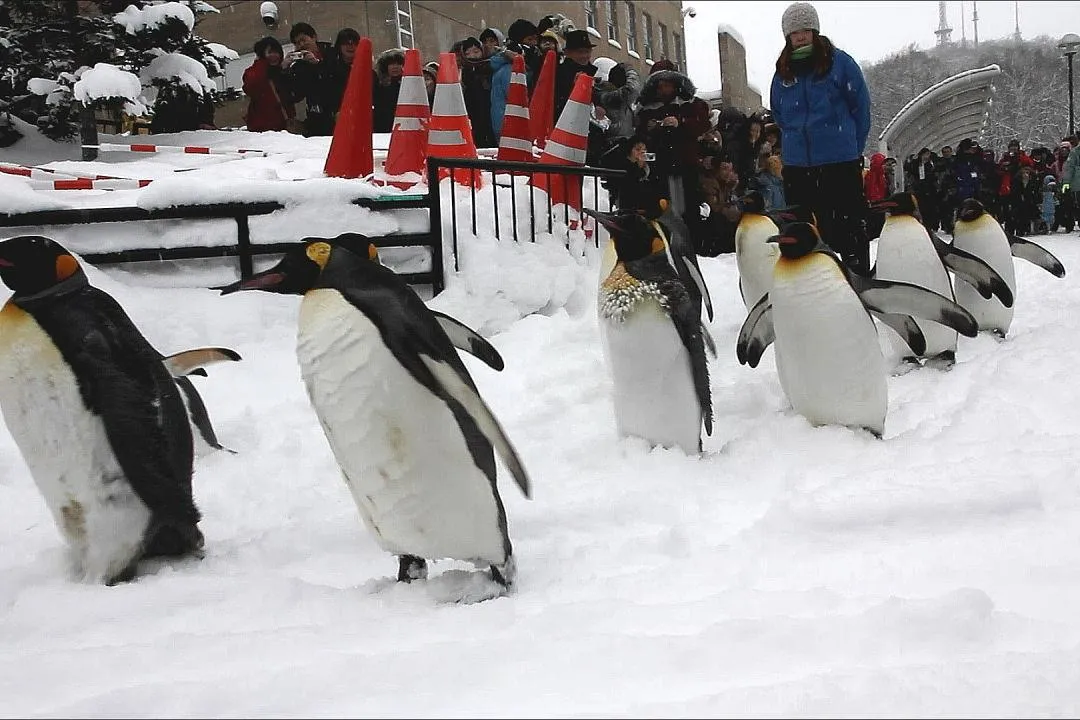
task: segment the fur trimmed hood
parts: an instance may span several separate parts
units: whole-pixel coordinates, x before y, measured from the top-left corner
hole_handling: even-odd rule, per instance
[[[393,48],[384,51],[377,56],[375,64],[375,70],[380,81],[388,81],[387,67],[392,61],[396,61],[403,65],[405,64],[405,57],[404,50],[397,48]]]
[[[674,102],[679,103],[689,102],[694,99],[696,92],[696,87],[687,75],[673,70],[660,70],[649,75],[645,81],[638,99],[637,106],[647,109],[660,107],[667,103],[658,97],[658,86],[661,81],[669,81],[674,83],[676,90],[676,97]]]

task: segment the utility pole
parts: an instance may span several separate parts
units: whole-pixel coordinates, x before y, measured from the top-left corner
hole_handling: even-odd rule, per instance
[[[964,4],[963,0],[961,0],[960,4],[961,8],[961,46],[966,48],[966,22],[964,10]]]
[[[1019,4],[1018,0],[1014,0],[1015,24],[1014,39],[1018,44],[1022,41],[1022,37],[1020,28],[1019,17]]]
[[[973,0],[972,4],[973,8],[973,27],[974,47],[978,48],[979,41],[978,34],[978,23],[977,4],[976,0]]]

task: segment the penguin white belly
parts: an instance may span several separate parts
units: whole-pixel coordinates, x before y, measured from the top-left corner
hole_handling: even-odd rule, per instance
[[[646,299],[620,321],[607,318],[600,319],[604,351],[613,379],[615,412],[617,432],[622,436],[635,436],[665,447],[679,446],[687,455],[699,453],[702,414],[692,375],[690,357],[671,320],[655,299]]]
[[[750,310],[772,286],[774,268],[779,255],[779,250],[777,244],[765,242],[767,238],[779,231],[769,218],[762,217],[755,222],[745,219],[740,224],[736,232],[736,259],[740,281],[740,287],[746,309]]]
[[[85,408],[75,376],[57,348],[33,317],[9,303],[0,315],[0,411],[66,543],[75,572],[86,582],[101,582],[120,574],[142,551],[142,543],[152,515],[125,478],[107,438],[102,420]]]
[[[384,343],[377,327],[335,290],[320,289],[307,293],[301,305],[297,353],[308,394],[365,524],[385,551],[430,559],[451,558],[486,564],[501,564],[507,560],[498,502],[487,476],[475,465],[457,422],[447,405],[412,377]]]
[[[950,299],[954,297],[950,277],[926,232],[918,221],[909,217],[898,225],[892,218],[888,219],[878,241],[875,278],[885,280],[912,283],[936,292]],[[956,352],[958,334],[955,330],[929,320],[914,318],[924,335],[926,342],[925,357],[932,357],[946,351]],[[911,355],[912,351],[902,339],[891,329],[886,328],[887,335],[894,350],[901,355]]]
[[[982,259],[1005,280],[1014,298],[1014,306],[1006,308],[996,297],[985,299],[969,284],[957,279],[955,289],[956,302],[969,311],[977,320],[980,330],[996,330],[1007,333],[1013,319],[1016,294],[1015,270],[1008,240],[999,223],[987,214],[972,222],[957,222],[955,229],[954,246]]]
[[[816,253],[797,261],[779,260],[771,296],[775,339],[775,356],[781,385],[793,408],[815,425],[830,424],[867,428],[882,435],[887,407],[886,372],[874,322],[835,262],[825,254]]]

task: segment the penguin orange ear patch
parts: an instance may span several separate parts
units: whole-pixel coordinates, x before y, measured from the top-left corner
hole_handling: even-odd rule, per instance
[[[328,243],[322,242],[314,242],[309,245],[306,251],[307,256],[321,268],[325,268],[330,256],[331,251],[331,247]]]
[[[378,262],[379,260],[378,250],[377,246],[373,242],[368,247],[368,256],[370,261]]]
[[[664,252],[665,246],[664,242],[661,238],[657,237],[653,239],[651,249],[652,253]]]
[[[73,256],[66,254],[62,254],[57,257],[55,263],[55,269],[56,279],[59,281],[65,280],[73,275],[78,271],[79,267],[78,263]]]
[[[669,206],[668,200],[662,197],[659,201],[659,207],[662,212],[666,212]]]

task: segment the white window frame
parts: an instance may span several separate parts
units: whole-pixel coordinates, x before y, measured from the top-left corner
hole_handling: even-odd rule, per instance
[[[618,0],[606,0],[607,28],[607,39],[611,42],[618,43],[619,39],[618,14]]]
[[[680,71],[685,73],[688,70],[684,66],[685,59],[682,46],[682,37],[680,33],[672,32],[672,38],[674,57],[673,59]]]
[[[643,52],[647,62],[650,64],[653,57],[654,47],[652,29],[652,19],[648,12],[642,12],[643,24]]]
[[[658,23],[658,28],[660,36],[660,58],[670,60],[670,46],[669,35],[667,31],[667,27],[663,22]]]
[[[598,6],[597,0],[583,0],[583,5],[585,10],[586,24],[586,29],[590,29],[594,31],[598,38],[600,34],[596,30],[597,26]]]
[[[635,3],[631,0],[626,0],[627,22],[626,39],[626,46],[628,54],[632,53],[636,54],[637,49],[636,36],[637,29],[636,24],[636,10]]]

